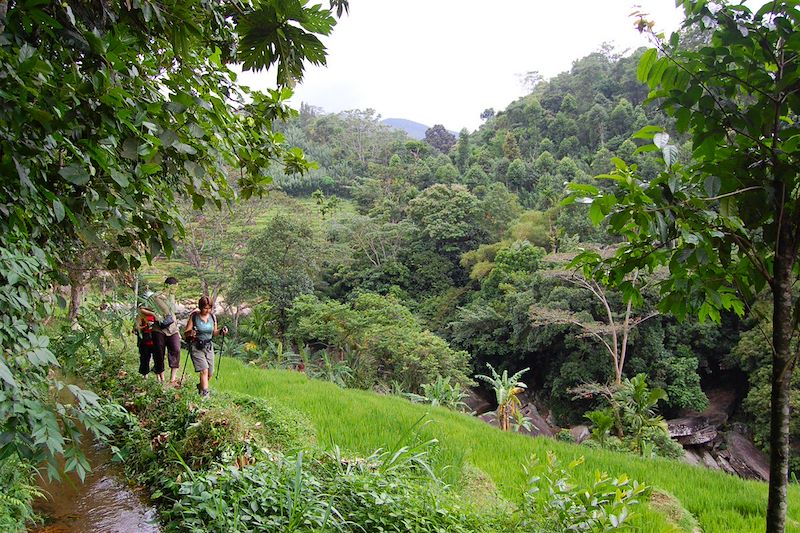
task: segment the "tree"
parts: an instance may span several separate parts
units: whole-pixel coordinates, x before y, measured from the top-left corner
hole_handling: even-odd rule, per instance
[[[408,212],[409,217],[420,229],[425,238],[429,239],[445,252],[449,253],[468,250],[480,234],[479,227],[480,206],[478,198],[462,185],[451,185],[437,184],[426,189],[409,203]]]
[[[685,166],[675,163],[675,148],[658,128],[645,128],[639,135],[654,139],[651,149],[661,149],[667,169],[650,182],[640,180],[635,167],[615,159],[616,170],[608,177],[616,183],[619,191],[600,193],[593,187],[575,186],[577,194],[595,196],[589,213],[596,223],[606,217],[611,230],[627,238],[615,256],[607,262],[586,253],[581,261],[594,276],[623,284],[632,295],[633,289],[624,278],[637,269],[667,266],[670,274],[660,285],[663,309],[681,317],[696,311],[701,321],[710,318],[718,321],[723,308],[740,314],[764,290],[770,297],[773,328],[771,337],[770,474],[766,527],[769,533],[784,532],[786,521],[789,450],[789,401],[792,375],[797,356],[790,348],[798,323],[798,298],[792,289],[800,273],[800,130],[795,122],[800,108],[800,72],[798,68],[800,16],[792,3],[767,2],[755,13],[745,6],[686,0],[683,4],[686,15],[684,28],[713,29],[709,47],[682,49],[678,33],[643,54],[637,74],[650,88],[650,98],[676,119],[677,131],[691,133],[694,162]],[[645,20],[639,26],[649,28]]]
[[[485,121],[494,117],[495,116],[495,112],[494,108],[488,108],[481,112],[480,117],[481,119]]]
[[[262,232],[248,243],[245,257],[238,268],[230,294],[231,300],[238,303],[246,301],[252,304],[267,301],[277,314],[278,324],[282,331],[286,323],[286,311],[298,296],[312,292],[317,271],[316,258],[318,254],[314,241],[314,233],[308,225],[282,215],[278,215],[270,221]]]
[[[162,250],[169,253],[183,230],[175,199],[187,195],[197,208],[208,202],[220,206],[234,196],[226,175],[227,163],[240,170],[239,188],[244,197],[259,193],[270,182],[268,170],[272,160],[282,162],[288,171],[309,168],[301,153],[282,144],[272,130],[272,121],[292,114],[284,103],[291,93],[287,86],[303,76],[304,61],[325,64],[325,50],[317,34],[329,34],[335,22],[330,10],[295,0],[254,4],[184,0],[161,2],[26,2],[11,0],[2,3],[0,22],[0,59],[5,73],[0,78],[0,175],[0,277],[4,286],[0,294],[0,347],[0,458],[15,453],[37,465],[46,460],[50,473],[58,471],[56,456],[65,453],[76,459],[77,418],[96,433],[100,430],[85,414],[98,405],[96,396],[71,386],[79,402],[52,409],[48,391],[49,369],[58,364],[39,325],[50,311],[43,296],[51,280],[64,281],[61,271],[63,246],[107,241],[114,244],[106,258],[107,267],[129,270]],[[247,95],[226,65],[234,61],[243,63],[245,69],[276,67],[279,90]],[[69,460],[66,467],[83,472],[85,461]],[[347,0],[334,0],[330,9],[347,10]]]
[[[456,138],[454,134],[450,132],[441,124],[437,124],[432,127],[427,129],[425,133],[424,141],[442,153],[447,154],[456,143]]]
[[[656,315],[658,313],[649,313],[643,316],[633,315],[632,299],[628,299],[623,313],[615,312],[613,303],[604,287],[594,279],[585,277],[582,273],[553,270],[548,275],[564,280],[590,292],[601,303],[604,314],[604,320],[599,322],[590,317],[567,310],[550,308],[539,305],[532,305],[530,311],[532,324],[536,326],[556,324],[568,324],[577,326],[582,329],[585,335],[601,343],[611,358],[614,375],[614,384],[618,387],[622,384],[623,370],[626,359],[630,332],[641,323]],[[638,273],[634,273],[630,286],[640,291],[640,284],[637,284]]]
[[[489,384],[495,393],[497,405],[495,415],[501,429],[507,432],[510,428],[510,422],[513,417],[515,419],[521,405],[518,395],[524,391],[528,386],[520,380],[523,374],[530,369],[526,367],[509,377],[508,370],[504,370],[501,376],[488,362],[487,366],[490,370],[492,374],[491,376],[480,374],[475,377]]]
[[[179,244],[177,251],[187,262],[196,276],[200,279],[203,295],[209,297],[212,302],[216,301],[221,291],[227,287],[231,278],[230,273],[235,267],[235,257],[243,252],[253,233],[249,231],[242,231],[239,229],[252,226],[259,204],[255,199],[250,200],[238,202],[234,208],[226,209],[215,213],[201,210],[191,212],[186,223],[185,236]]]
[[[455,157],[455,163],[461,173],[466,172],[470,154],[470,137],[468,129],[464,128],[460,131],[457,143],[457,151]]]

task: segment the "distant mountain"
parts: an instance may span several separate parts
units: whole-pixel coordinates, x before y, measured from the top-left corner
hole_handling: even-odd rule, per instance
[[[412,138],[420,140],[425,137],[425,133],[429,128],[429,126],[410,120],[398,118],[389,118],[381,120],[381,123],[397,129],[405,131]]]

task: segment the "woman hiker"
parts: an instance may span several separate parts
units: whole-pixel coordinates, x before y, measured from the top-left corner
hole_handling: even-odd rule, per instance
[[[192,312],[187,323],[185,331],[185,337],[190,340],[190,349],[191,357],[195,371],[199,372],[200,380],[198,391],[204,397],[209,395],[208,384],[214,372],[214,352],[212,338],[220,333],[227,334],[227,327],[218,330],[216,318],[211,312],[213,307],[208,297],[204,296],[199,299],[198,310]]]

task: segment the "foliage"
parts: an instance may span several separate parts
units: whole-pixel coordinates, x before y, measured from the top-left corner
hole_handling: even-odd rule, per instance
[[[470,382],[467,376],[468,356],[466,352],[453,350],[446,342],[421,326],[408,309],[392,297],[366,293],[360,295],[349,305],[332,301],[322,302],[312,296],[300,297],[288,312],[289,325],[286,336],[298,344],[321,345],[342,357],[348,348],[358,355],[363,378],[353,385],[369,389],[381,383],[386,384],[393,380],[400,382],[406,391],[418,392],[423,383],[431,382],[440,376],[452,378],[457,383],[466,384]]]
[[[254,5],[235,2],[211,3],[177,0],[162,4],[151,3],[15,2],[3,2],[0,23],[0,61],[4,70],[0,85],[4,103],[0,112],[0,168],[5,178],[0,186],[0,273],[3,316],[0,322],[0,409],[1,457],[14,453],[37,464],[47,460],[51,474],[56,471],[55,455],[68,454],[67,469],[84,468],[76,447],[76,419],[91,427],[95,396],[75,388],[78,405],[53,409],[47,392],[49,371],[58,364],[39,325],[50,312],[44,294],[52,281],[61,281],[62,250],[108,244],[107,266],[124,270],[139,267],[142,254],[149,259],[161,251],[171,252],[183,229],[175,198],[189,196],[197,208],[208,202],[220,206],[234,196],[225,165],[240,169],[239,189],[244,198],[262,191],[269,180],[266,170],[272,160],[280,161],[288,171],[302,171],[310,166],[298,150],[289,149],[270,127],[273,120],[291,115],[284,103],[291,92],[249,93],[237,85],[227,63],[239,61],[251,70],[276,65],[280,86],[302,77],[304,60],[324,65],[325,51],[316,34],[328,35],[335,22],[328,9],[295,1]],[[347,0],[335,0],[332,7],[346,9]]]
[[[643,373],[627,379],[617,386],[599,387],[594,390],[602,395],[610,405],[606,408],[586,413],[586,417],[593,423],[591,438],[603,447],[610,447],[614,449],[627,449],[634,453],[649,457],[657,455],[670,458],[679,458],[683,456],[683,448],[670,438],[666,422],[656,411],[656,405],[659,401],[668,399],[666,392],[659,388],[650,388]],[[620,440],[611,440],[608,435],[613,431]]]
[[[421,400],[425,403],[429,403],[432,407],[440,406],[459,411],[465,411],[467,407],[463,401],[468,395],[459,383],[451,384],[449,377],[445,378],[439,376],[434,382],[422,384],[422,391]]]
[[[285,325],[285,310],[289,308],[296,297],[312,292],[317,271],[314,236],[312,229],[299,221],[280,214],[274,217],[260,234],[249,242],[244,260],[240,262],[229,297],[236,302],[248,301],[253,303],[266,301],[278,315],[278,327],[282,330]]]
[[[442,153],[447,154],[456,143],[456,137],[441,124],[437,124],[426,130],[424,141]]]
[[[461,185],[451,185],[437,184],[426,189],[409,204],[409,217],[415,222],[426,239],[430,239],[439,249],[447,253],[462,252],[467,250],[483,237],[480,232],[478,199],[465,187]]]
[[[509,377],[508,370],[503,370],[502,375],[498,374],[494,367],[487,363],[492,375],[490,376],[479,374],[474,377],[489,384],[492,388],[496,397],[497,408],[495,412],[496,417],[501,429],[507,431],[509,430],[512,419],[519,424],[520,420],[517,416],[521,403],[518,396],[523,390],[527,388],[526,384],[520,381],[521,376],[530,369],[526,367]]]
[[[800,108],[800,96],[794,91],[785,91],[800,80],[797,64],[800,42],[795,38],[800,20],[794,5],[766,1],[755,13],[745,6],[688,1],[682,3],[687,17],[683,26],[711,32],[708,47],[684,48],[678,33],[643,54],[637,75],[651,90],[649,97],[675,118],[678,132],[691,134],[693,162],[686,165],[677,160],[677,148],[661,128],[645,127],[638,136],[654,140],[648,149],[662,154],[666,170],[650,181],[641,181],[637,167],[615,159],[616,170],[605,177],[617,184],[618,192],[600,193],[596,187],[574,187],[578,194],[595,198],[589,213],[596,222],[607,217],[609,228],[627,239],[612,260],[599,269],[596,256],[585,261],[599,276],[619,283],[633,270],[668,265],[669,275],[660,285],[663,296],[661,307],[682,318],[691,312],[719,322],[722,309],[744,315],[745,305],[766,289],[772,294],[773,334],[772,343],[771,468],[767,531],[785,530],[785,500],[789,455],[789,401],[791,377],[797,355],[789,348],[796,329],[796,297],[792,289],[797,280],[800,225],[797,214],[800,144],[795,118]]]
[[[547,531],[605,532],[619,530],[628,531],[636,529],[630,522],[634,510],[649,497],[651,488],[624,475],[613,478],[604,473],[596,472],[593,481],[589,483],[580,483],[575,480],[573,471],[584,462],[583,456],[563,467],[554,453],[548,452],[546,463],[542,465],[534,463],[530,470],[532,474],[526,494],[526,505],[522,507],[523,526],[534,530]]]
[[[16,457],[10,457],[0,461],[0,485],[5,488],[0,496],[0,527],[5,531],[17,533],[27,531],[27,526],[34,521],[35,516],[31,508],[32,500],[42,495],[35,483],[36,470],[34,466],[28,463],[22,462]]]
[[[461,505],[455,493],[435,479],[429,457],[435,441],[417,438],[418,423],[407,429],[394,445],[361,458],[345,457],[335,445],[329,454],[312,447],[313,430],[298,412],[250,396],[219,393],[199,406],[194,392],[187,389],[165,389],[158,384],[120,371],[118,361],[97,358],[85,361],[84,374],[108,396],[125,403],[125,410],[109,411],[107,420],[116,428],[114,440],[118,455],[124,457],[127,471],[152,491],[152,498],[159,502],[162,522],[168,531],[194,530],[213,531],[309,530],[315,528],[327,531],[362,531],[365,525],[389,531],[426,530],[469,531],[493,531],[500,518]]]

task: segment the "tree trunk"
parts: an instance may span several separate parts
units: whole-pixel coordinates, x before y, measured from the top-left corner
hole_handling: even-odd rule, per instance
[[[784,228],[780,239],[774,265],[773,306],[773,351],[771,385],[770,448],[770,474],[766,529],[767,533],[784,533],[786,523],[789,452],[789,410],[790,382],[792,372],[790,342],[793,327],[792,322],[792,303],[791,276],[792,266],[789,254],[788,237]]]
[[[72,280],[70,284],[70,302],[68,314],[69,320],[74,321],[77,317],[81,303],[81,299],[84,291],[84,287],[82,283]]]

